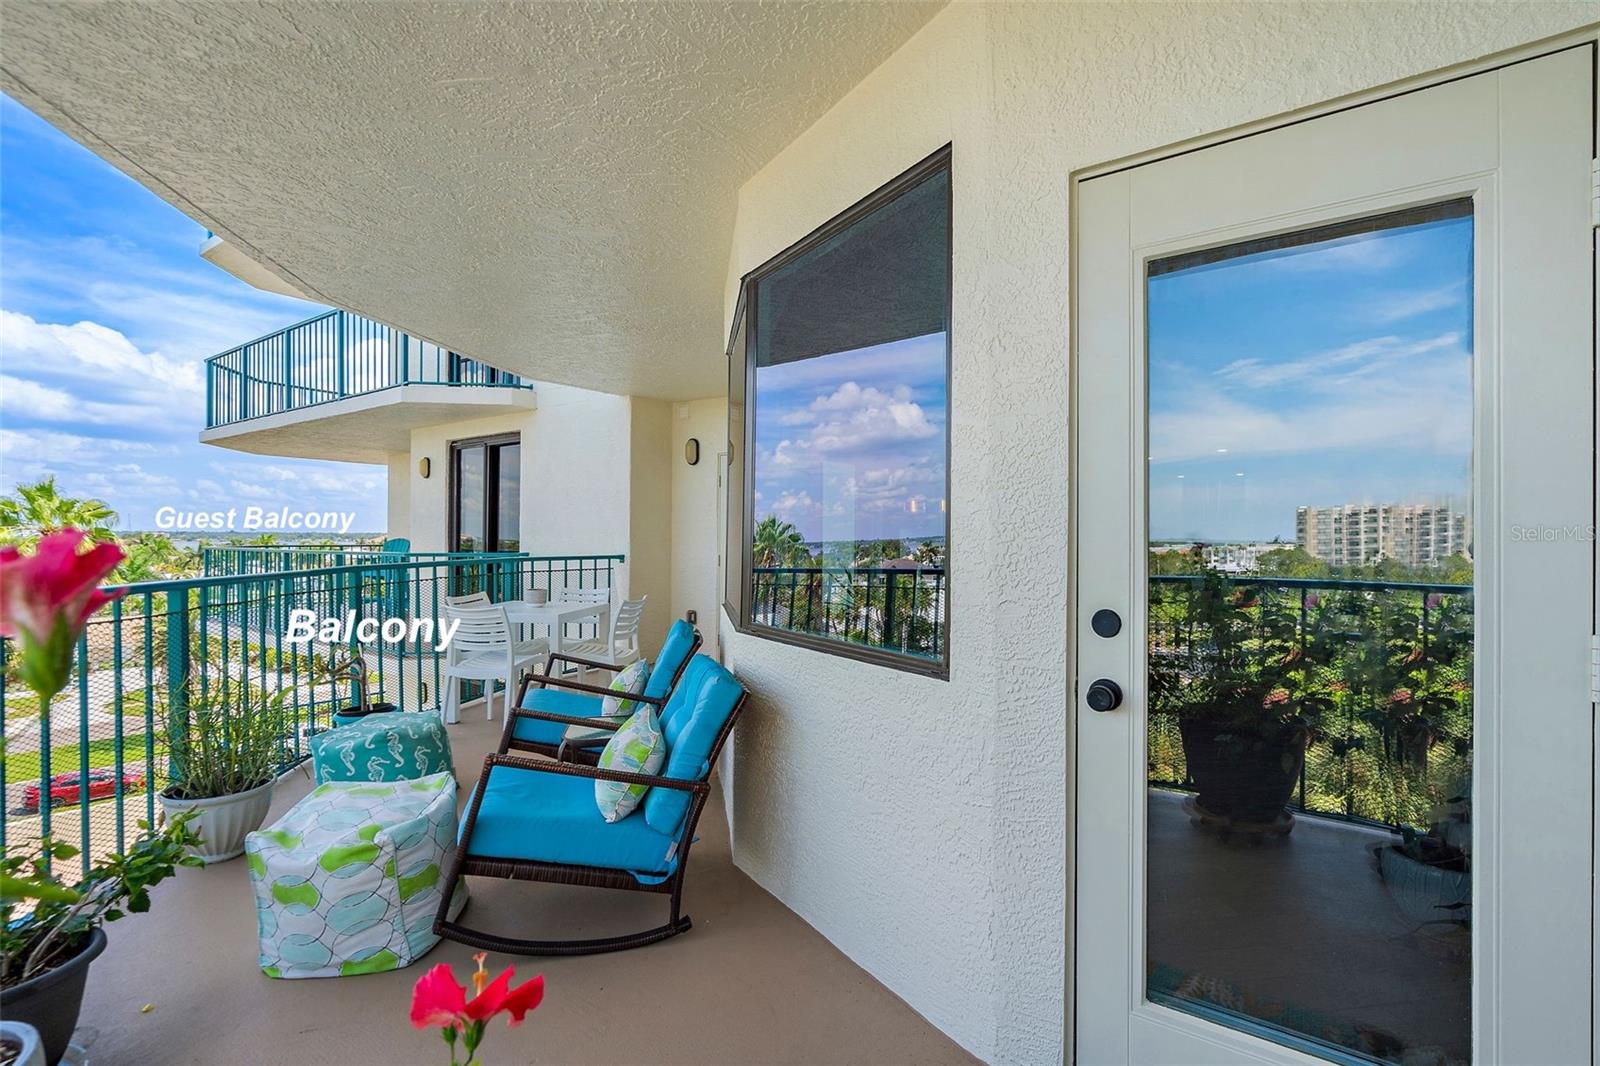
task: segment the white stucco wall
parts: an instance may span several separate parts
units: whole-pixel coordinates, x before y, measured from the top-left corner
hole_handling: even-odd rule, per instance
[[[661,644],[671,619],[672,601],[672,481],[674,466],[671,451],[670,405],[664,401],[633,397],[628,401],[630,454],[628,483],[630,492],[628,565],[632,598],[643,592],[649,593],[639,632],[641,646],[649,656]]]
[[[390,453],[387,463],[387,504],[385,534],[386,538],[409,537],[411,480],[414,475],[409,469],[411,465],[409,452]]]
[[[717,558],[719,549],[718,482],[719,454],[726,449],[726,398],[717,397],[674,404],[671,427],[672,477],[672,616],[682,618],[689,609],[697,612],[698,625],[705,639],[704,652],[715,657],[719,651],[719,617],[722,591],[718,581]],[[684,458],[685,444],[692,437],[700,442],[700,461],[691,467]]]
[[[392,517],[403,511],[415,551],[444,551],[447,539],[450,442],[516,431],[521,436],[521,549],[536,555],[625,554],[629,560],[617,568],[615,586],[619,597],[649,593],[653,610],[647,621],[647,646],[655,646],[671,617],[671,466],[668,404],[541,383],[536,410],[438,424],[411,431],[411,450],[400,465],[390,464],[389,508]],[[431,459],[431,477],[422,479],[418,469],[422,457]]]
[[[1577,28],[1595,16],[1588,4],[1394,3],[1374,4],[956,4],[949,7],[743,187],[726,284],[725,330],[741,275],[942,145],[953,140],[954,247],[951,680],[942,683],[723,630],[729,660],[756,697],[737,738],[733,779],[736,863],[926,1016],[986,1061],[1052,1063],[1065,1057],[1071,707],[1061,693],[1068,668],[1069,174],[1075,169],[1294,110]]]

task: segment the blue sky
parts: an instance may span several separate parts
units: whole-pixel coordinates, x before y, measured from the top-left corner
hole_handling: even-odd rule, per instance
[[[1295,507],[1354,503],[1444,502],[1469,510],[1472,418],[1472,219],[1464,217],[1243,257],[1154,277],[1148,288],[1150,537],[1222,541],[1281,538],[1293,542]]]
[[[223,509],[231,506],[356,511],[355,531],[383,530],[386,474],[380,467],[248,455],[199,444],[195,438],[204,425],[204,358],[318,312],[319,306],[255,290],[199,258],[203,228],[12,100],[0,95],[0,492],[54,473],[62,492],[103,498],[119,512],[121,529],[153,528],[156,507]]]
[[[755,517],[773,514],[795,525],[809,542],[941,537],[944,533],[947,383],[945,334],[937,334],[756,369]]]

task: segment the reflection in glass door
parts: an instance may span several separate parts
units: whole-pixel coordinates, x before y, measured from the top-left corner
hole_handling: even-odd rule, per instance
[[[1463,199],[1148,263],[1148,639],[1146,992],[1150,1000],[1336,1060],[1452,1064],[1472,1060],[1473,468],[1473,203]]]
[[[451,444],[451,511],[450,550],[463,552],[518,551],[520,543],[520,441],[516,434],[505,437],[455,442]]]

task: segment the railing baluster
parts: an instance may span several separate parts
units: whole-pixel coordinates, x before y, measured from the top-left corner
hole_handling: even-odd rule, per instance
[[[116,828],[117,852],[125,852],[124,749],[124,706],[122,616],[123,601],[119,599],[111,603],[111,620],[113,644],[113,765],[115,778],[113,787]]]

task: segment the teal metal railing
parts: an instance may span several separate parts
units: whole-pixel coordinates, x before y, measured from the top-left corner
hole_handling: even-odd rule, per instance
[[[256,339],[207,360],[207,429],[305,408],[409,384],[531,389],[521,378],[386,325],[337,308]]]
[[[1471,774],[1474,737],[1473,679],[1474,603],[1472,585],[1359,579],[1250,576],[1227,577],[1227,623],[1245,642],[1245,656],[1257,665],[1275,657],[1286,682],[1279,705],[1261,710],[1266,717],[1288,710],[1303,720],[1310,736],[1289,806],[1297,811],[1389,826],[1422,825]],[[1159,686],[1149,706],[1147,745],[1150,784],[1186,790],[1194,788],[1181,723],[1200,709],[1186,704],[1186,683],[1204,679],[1214,667],[1216,615],[1205,610],[1203,574],[1150,575],[1146,626],[1150,663],[1177,683]]]
[[[752,620],[760,625],[936,660],[943,656],[946,624],[946,571],[941,565],[910,568],[860,567],[752,567]]]
[[[228,576],[339,567],[375,562],[449,560],[451,552],[386,552],[377,544],[341,543],[298,543],[290,545],[206,545],[201,547],[202,575],[208,577]]]
[[[249,714],[265,695],[284,693],[283,769],[307,758],[309,735],[328,726],[333,711],[354,701],[348,685],[336,688],[321,676],[333,646],[320,639],[299,646],[284,639],[293,611],[306,608],[318,619],[397,618],[407,621],[407,635],[392,640],[381,631],[365,646],[372,700],[392,702],[405,712],[439,707],[445,654],[426,639],[413,639],[410,622],[442,618],[445,597],[484,590],[496,601],[519,599],[531,588],[612,587],[622,555],[536,556],[519,553],[365,553],[359,562],[336,566],[288,566],[310,561],[292,550],[249,549],[283,557],[284,568],[128,585],[124,596],[93,617],[77,645],[74,677],[51,704],[48,727],[40,719],[37,699],[13,677],[11,641],[0,639],[0,730],[6,738],[6,757],[0,765],[0,848],[27,848],[46,833],[80,847],[83,867],[134,839],[139,819],[155,821],[158,793],[169,782],[168,735],[187,721],[185,702],[208,699]]]

